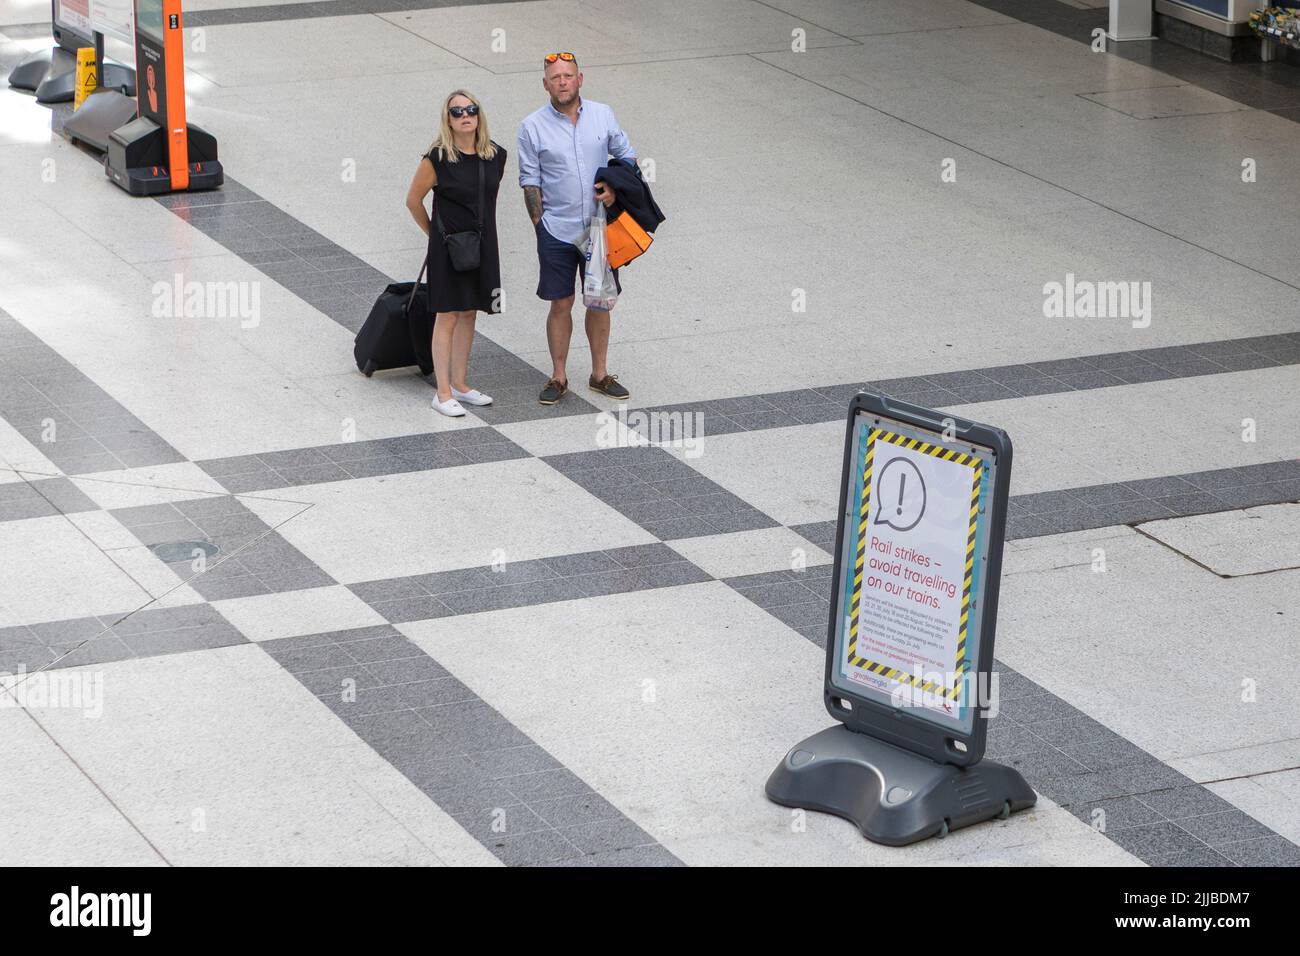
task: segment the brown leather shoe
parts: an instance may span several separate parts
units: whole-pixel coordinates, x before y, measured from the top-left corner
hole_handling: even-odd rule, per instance
[[[599,392],[617,400],[624,400],[630,397],[629,390],[617,382],[616,376],[607,374],[602,380],[598,381],[593,377],[589,378],[589,387],[593,390]]]
[[[539,396],[539,403],[546,406],[557,404],[563,396],[568,390],[567,382],[562,382],[557,379],[553,378],[549,380]]]

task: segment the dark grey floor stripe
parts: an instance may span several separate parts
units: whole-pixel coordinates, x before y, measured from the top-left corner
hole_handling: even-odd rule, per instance
[[[1090,486],[1012,497],[1009,506],[1007,537],[1024,538],[1119,525],[1131,525],[1156,519],[1198,515],[1300,500],[1300,459],[1118,483]]]
[[[213,601],[292,591],[334,585],[335,580],[235,498],[224,495],[192,500],[133,507],[108,511],[205,600]],[[203,571],[194,570],[195,550],[205,553]]]
[[[242,644],[248,641],[208,603],[170,608],[156,608],[106,615],[40,623],[0,629],[0,671],[13,673],[21,668],[30,673],[42,669],[98,664]]]
[[[557,556],[500,565],[477,567],[352,584],[349,589],[391,623],[398,623],[704,582],[714,578],[661,543]]]
[[[1012,497],[1009,501],[1006,537],[1010,540],[1123,525],[1133,525],[1149,521],[1300,501],[1300,459],[1289,460],[1125,482],[1081,487]],[[793,529],[823,549],[834,550],[835,520],[796,525]]]
[[[208,460],[195,463],[231,492],[241,493],[352,479],[398,474],[529,457],[528,453],[491,427],[477,427],[437,433],[426,433]]]
[[[98,506],[67,478],[43,478],[13,482],[0,483],[0,522],[100,510]]]
[[[787,570],[754,574],[724,579],[725,583],[818,646],[825,648],[828,609],[833,579],[833,564],[808,567],[800,571]],[[832,541],[826,550],[834,550]]]
[[[516,0],[323,0],[313,3],[294,3],[185,12],[184,25],[188,28],[280,20],[298,20],[324,17],[387,13],[461,6],[471,6],[520,1]]]
[[[182,462],[184,458],[71,363],[0,309],[0,416],[67,475]]]
[[[207,602],[333,585],[334,580],[232,496],[212,496],[190,500],[107,511]],[[117,614],[32,624],[0,629],[0,672],[22,665],[28,670],[107,662],[243,643],[245,639],[210,605],[206,603],[179,607],[124,610]],[[204,563],[196,569],[196,553],[202,553]],[[65,479],[55,479],[33,485],[46,486]],[[13,486],[0,484],[0,493]]]
[[[362,326],[379,294],[394,280],[237,182],[228,178],[222,188],[208,192],[171,194],[154,198],[161,204],[333,320],[354,333]],[[577,394],[568,394],[560,405],[545,407],[536,400],[547,376],[483,335],[477,335],[471,360],[471,383],[493,397],[493,406],[472,408],[472,416],[488,423],[505,423],[595,412],[595,407]],[[480,331],[487,323],[512,321],[509,311],[500,315],[480,317]],[[506,290],[507,304],[533,292],[529,290]],[[370,387],[384,388],[384,374],[370,381]],[[544,327],[537,326],[538,343],[544,342]],[[394,206],[394,216],[405,214]]]
[[[969,0],[974,4],[1012,18],[1085,43],[1092,43],[1092,30],[1097,27],[1108,28],[1108,8],[1078,8],[1053,0]]]
[[[660,448],[648,446],[632,446],[543,457],[545,462],[622,514],[663,540],[684,538],[773,527],[779,523]]]
[[[1000,662],[993,667],[999,675],[997,716],[990,720],[986,756],[1017,768],[1034,788],[1148,864],[1158,866],[1300,865],[1300,848],[1229,803]],[[724,583],[823,649],[826,645],[833,568],[828,565],[801,571],[780,571],[726,579]]]
[[[1130,41],[1108,44],[1108,53],[1168,74],[1200,88],[1220,95],[1254,109],[1269,111],[1292,121],[1300,120],[1300,69],[1285,61],[1228,63],[1158,38],[1152,41]],[[1108,8],[1080,9],[1052,0],[970,0],[975,4],[1086,44],[1091,44],[1093,29],[1108,27]]]
[[[876,391],[912,403],[935,408],[1144,383],[1300,364],[1300,333],[1287,333],[1078,357],[845,384],[643,409],[646,420],[629,419],[639,432],[665,442],[687,438],[840,420],[845,417],[849,400],[862,389]]]
[[[837,521],[831,520],[798,524],[789,527],[815,545],[832,554],[835,548],[835,540],[837,529]]]
[[[390,625],[266,641],[260,645],[359,736],[494,855],[509,865],[682,865],[678,859],[563,764]]]

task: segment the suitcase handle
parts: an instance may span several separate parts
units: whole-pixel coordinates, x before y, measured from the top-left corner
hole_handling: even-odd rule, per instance
[[[418,291],[418,287],[421,281],[424,277],[427,266],[427,257],[424,263],[423,263],[419,274],[406,304],[405,310],[408,315],[413,303],[416,295]]]

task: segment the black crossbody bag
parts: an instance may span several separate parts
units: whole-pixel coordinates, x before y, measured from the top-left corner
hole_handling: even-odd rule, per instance
[[[466,272],[478,269],[480,265],[480,251],[485,189],[484,161],[477,154],[473,154],[477,160],[478,172],[478,207],[476,211],[476,228],[472,231],[464,231],[448,234],[443,225],[436,200],[434,204],[436,224],[455,271]]]

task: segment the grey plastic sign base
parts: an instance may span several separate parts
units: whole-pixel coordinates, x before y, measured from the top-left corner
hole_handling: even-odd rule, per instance
[[[24,58],[11,72],[8,78],[9,85],[15,88],[34,93],[40,85],[52,76],[64,75],[75,72],[76,62],[75,56],[62,48],[57,46],[50,49],[37,51]]]
[[[75,59],[73,69],[63,73],[53,74],[39,84],[35,91],[37,101],[43,104],[73,102],[75,98],[76,78]],[[116,90],[133,97],[136,95],[136,77],[135,70],[127,66],[106,60],[103,65],[103,72],[96,88],[100,91]]]
[[[991,819],[1007,817],[1036,803],[1036,793],[1016,770],[986,759],[966,768],[941,764],[837,724],[795,745],[768,779],[765,789],[768,798],[780,805],[829,813],[850,820],[872,842],[893,846],[905,845]]]
[[[77,111],[63,123],[62,130],[66,136],[85,143],[101,153],[107,151],[109,139],[112,133],[135,118],[137,113],[137,103],[135,99],[124,95],[114,90],[101,90],[88,96]]]

